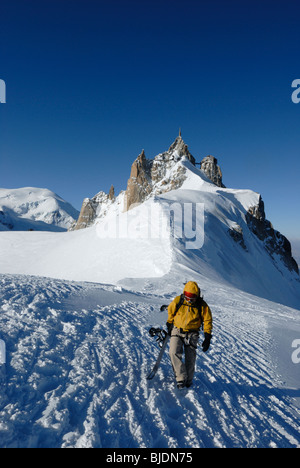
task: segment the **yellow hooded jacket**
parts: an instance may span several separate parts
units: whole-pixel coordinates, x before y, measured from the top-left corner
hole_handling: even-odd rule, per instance
[[[212,330],[212,316],[211,311],[209,307],[206,302],[202,300],[201,311],[200,315],[198,308],[194,306],[189,304],[185,300],[176,313],[176,308],[180,300],[181,296],[177,296],[168,307],[168,322],[173,324],[179,329],[181,329],[185,332],[191,331],[195,331],[199,330],[203,322],[203,332],[211,334]],[[200,295],[200,291],[197,283],[193,282],[188,282],[185,286],[184,290],[193,294]]]

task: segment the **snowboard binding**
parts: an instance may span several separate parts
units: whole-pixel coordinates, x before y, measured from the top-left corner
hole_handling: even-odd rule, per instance
[[[163,343],[164,342],[167,335],[168,334],[167,331],[163,330],[163,329],[151,327],[149,331],[150,336],[155,337],[156,337],[156,341],[157,341],[160,348],[162,347]]]

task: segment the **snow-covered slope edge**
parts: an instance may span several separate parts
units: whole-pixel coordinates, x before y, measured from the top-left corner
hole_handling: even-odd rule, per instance
[[[242,290],[291,307],[300,308],[300,287],[299,276],[294,270],[290,270],[277,254],[270,255],[263,241],[258,238],[250,228],[246,219],[249,208],[259,203],[259,194],[250,190],[238,190],[217,187],[188,161],[184,160],[175,164],[184,166],[185,180],[181,188],[150,197],[140,205],[124,213],[122,209],[122,200],[115,204],[111,204],[105,216],[99,219],[92,227],[75,231],[58,234],[39,232],[4,232],[0,234],[0,272],[35,275],[69,280],[129,284],[128,278],[145,278],[160,277],[177,271],[179,275],[188,270],[195,277],[215,283],[230,285]],[[201,244],[192,241],[188,247],[188,238],[194,230]],[[196,219],[196,206],[202,207],[203,216]],[[176,230],[167,229],[172,215]]]
[[[175,206],[173,241],[173,271],[183,272],[188,268],[193,275],[201,280],[226,284],[261,297],[300,309],[300,284],[298,272],[289,269],[280,256],[275,253],[271,254],[266,248],[265,242],[259,239],[252,231],[247,222],[247,213],[250,207],[257,206],[260,197],[258,193],[248,190],[220,188],[209,182],[203,176],[199,177],[199,170],[192,168],[189,162],[185,161],[187,177],[181,188],[161,195],[159,199],[167,213],[172,212]],[[188,207],[193,207],[192,216],[184,217],[185,211]],[[232,232],[241,234],[237,239],[232,236]],[[191,243],[189,238],[192,231],[194,237]],[[199,206],[200,215],[197,219],[197,206]],[[203,211],[203,217],[201,217],[201,207]]]
[[[26,187],[15,189],[0,189],[0,231],[7,231],[11,230],[22,231],[34,230],[41,231],[62,231],[67,230],[78,216],[79,212],[68,203],[52,191],[46,189],[31,187]]]
[[[165,324],[166,314],[158,312],[160,305],[172,299],[182,288],[175,277],[151,282],[137,293],[114,286],[95,284],[82,284],[64,281],[20,276],[0,275],[0,338],[5,340],[7,347],[7,365],[0,367],[0,447],[82,447],[129,448],[141,447],[160,448],[223,447],[300,447],[299,420],[300,414],[294,399],[299,396],[299,383],[289,381],[297,371],[297,365],[291,362],[291,347],[284,349],[283,342],[272,332],[275,326],[285,330],[285,337],[291,340],[300,329],[299,312],[215,283],[209,290],[204,284],[204,294],[214,313],[214,335],[211,348],[205,355],[199,349],[194,387],[180,394],[175,388],[169,356],[165,353],[159,373],[151,383],[145,377],[158,352],[157,344],[148,334],[149,327]],[[278,359],[285,363],[285,376],[279,374]]]

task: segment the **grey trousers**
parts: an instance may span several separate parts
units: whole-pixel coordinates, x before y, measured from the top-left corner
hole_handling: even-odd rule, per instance
[[[196,349],[198,341],[199,336],[199,332],[182,333],[178,328],[174,327],[171,334],[169,353],[175,377],[177,382],[181,382],[182,381],[191,384],[193,379],[195,370],[196,354]],[[187,338],[191,344],[186,344]],[[184,350],[185,358],[183,362],[183,352]]]

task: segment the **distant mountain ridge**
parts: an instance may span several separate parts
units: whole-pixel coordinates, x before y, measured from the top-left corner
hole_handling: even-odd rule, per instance
[[[45,231],[66,231],[78,217],[79,213],[72,205],[50,190],[42,188],[28,187],[13,189],[0,188],[0,231],[26,231],[30,230]]]
[[[78,221],[66,232],[56,234],[44,232],[2,232],[0,246],[0,273],[35,275],[77,281],[86,281],[130,285],[132,279],[140,281],[141,286],[155,278],[165,278],[169,275],[180,284],[186,279],[195,278],[212,289],[214,284],[229,285],[252,294],[293,307],[300,308],[300,283],[298,266],[292,255],[291,246],[287,238],[273,228],[272,224],[267,220],[261,195],[249,189],[232,189],[224,186],[216,159],[210,155],[203,168],[198,169],[180,135],[168,150],[149,160],[142,153],[133,163],[126,189],[116,196],[112,187],[108,194],[101,192],[91,199],[85,199]],[[51,210],[43,209],[44,214]]]

